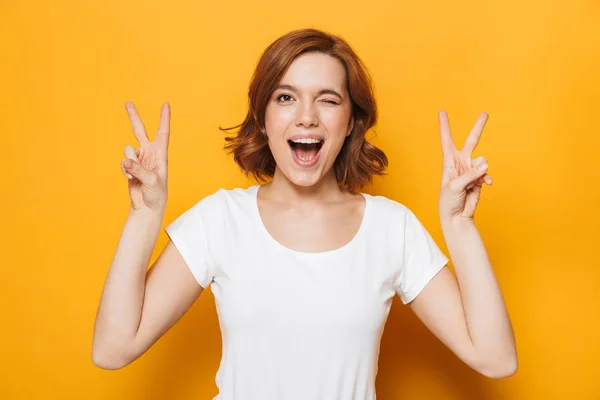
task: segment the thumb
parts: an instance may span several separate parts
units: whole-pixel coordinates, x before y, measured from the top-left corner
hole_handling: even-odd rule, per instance
[[[476,166],[472,168],[467,172],[460,176],[455,179],[452,185],[453,191],[457,192],[461,192],[465,190],[469,185],[475,182],[484,175],[486,174],[488,168],[488,164],[484,162],[484,164]]]
[[[153,173],[144,168],[141,164],[136,161],[132,159],[127,159],[123,162],[123,166],[126,172],[139,180],[144,184],[150,184],[153,180]]]

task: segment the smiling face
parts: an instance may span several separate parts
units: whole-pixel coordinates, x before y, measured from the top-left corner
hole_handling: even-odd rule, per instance
[[[351,133],[353,125],[352,106],[346,85],[346,73],[343,64],[337,59],[326,54],[313,52],[299,55],[289,67],[271,96],[265,112],[265,126],[269,147],[277,165],[276,175],[281,172],[291,183],[300,186],[313,186],[325,176],[333,173],[332,168],[347,135]]]

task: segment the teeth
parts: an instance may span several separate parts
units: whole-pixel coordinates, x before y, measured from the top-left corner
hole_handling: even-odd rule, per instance
[[[308,138],[298,138],[300,139],[296,139],[292,140],[293,143],[297,143],[310,144],[320,143],[321,141],[320,139]]]

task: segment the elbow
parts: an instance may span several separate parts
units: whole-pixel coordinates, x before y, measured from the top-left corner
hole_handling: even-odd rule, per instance
[[[493,362],[489,362],[485,363],[479,368],[478,367],[478,372],[487,377],[493,379],[502,379],[510,377],[516,374],[518,367],[518,360],[516,355],[512,356],[504,357],[500,360],[497,360]]]
[[[101,369],[108,370],[117,370],[122,368],[128,364],[97,354],[94,353],[92,356],[92,360],[95,366]]]
[[[95,366],[101,369],[108,370],[117,370],[125,367],[132,361],[126,357],[125,352],[121,352],[114,348],[104,347],[97,345],[95,342],[92,348],[92,361]]]

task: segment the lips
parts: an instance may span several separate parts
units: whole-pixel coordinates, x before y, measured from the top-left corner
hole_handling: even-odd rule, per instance
[[[319,159],[324,140],[317,136],[307,137],[309,136],[298,136],[290,139],[288,141],[292,154],[294,160],[296,164],[302,167],[310,167],[315,165]]]

